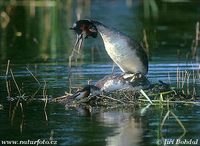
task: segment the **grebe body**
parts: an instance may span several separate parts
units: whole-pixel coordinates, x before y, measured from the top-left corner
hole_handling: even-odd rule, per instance
[[[145,52],[139,43],[132,39],[126,35],[120,32],[106,26],[98,22],[94,21],[94,25],[95,25],[103,40],[105,48],[108,54],[111,58],[120,68],[123,72],[128,73],[139,73],[146,74],[148,71],[148,61],[147,56]]]
[[[100,34],[103,40],[105,47],[106,50],[111,59],[115,62],[124,73],[133,74],[140,73],[144,75],[147,74],[148,70],[148,59],[146,54],[144,50],[139,43],[132,39],[128,36],[116,30],[106,26],[101,23],[97,21],[87,20],[80,20],[76,22],[75,22],[72,28],[71,29],[75,31],[77,34],[77,40],[76,46],[80,46],[81,45],[77,45],[78,43],[82,43],[82,39],[89,37],[91,37],[96,38],[98,33]]]

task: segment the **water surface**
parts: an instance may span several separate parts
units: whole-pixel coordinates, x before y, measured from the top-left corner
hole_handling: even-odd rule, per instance
[[[145,106],[128,108],[126,107],[116,107],[83,109],[79,108],[65,109],[64,105],[49,102],[45,111],[43,97],[44,87],[49,98],[53,98],[64,95],[65,91],[69,92],[68,72],[69,74],[68,61],[75,39],[75,34],[68,29],[75,20],[85,18],[93,18],[118,29],[139,41],[143,41],[143,32],[146,31],[149,48],[149,57],[150,57],[148,78],[151,82],[156,83],[161,80],[173,86],[177,87],[177,71],[182,72],[187,71],[191,77],[189,81],[189,91],[192,95],[194,87],[197,93],[199,93],[199,46],[197,49],[197,56],[192,56],[191,47],[192,40],[195,38],[195,26],[200,17],[200,12],[199,2],[190,1],[184,2],[176,2],[147,0],[143,1],[138,0],[134,1],[129,0],[99,1],[69,1],[53,1],[46,3],[43,1],[19,1],[15,2],[3,1],[0,2],[1,19],[0,40],[0,103],[4,108],[0,112],[0,140],[25,140],[53,140],[57,141],[57,145],[66,146],[81,145],[90,146],[106,146],[163,145],[162,140],[174,139],[175,141],[179,138],[188,140],[192,139],[194,140],[199,139],[200,132],[200,107],[197,105],[182,105],[176,104],[168,108],[165,106]],[[76,64],[72,66],[72,83],[73,87],[81,87],[86,84],[91,79],[93,83],[112,72],[112,62],[106,53],[101,38],[96,39],[87,39]],[[15,109],[17,99],[13,102],[7,99],[6,78],[6,68],[8,59],[11,61],[10,66],[21,92],[25,97],[30,98],[41,87],[36,96],[38,99],[31,102],[24,101]],[[19,97],[19,93],[9,71],[8,79],[11,87],[11,94],[13,98]],[[161,130],[161,124],[164,117],[169,110],[176,115],[185,127],[186,133],[181,127],[172,115],[167,118]],[[116,66],[115,73],[120,75],[121,71]],[[39,83],[34,79],[30,72],[38,79]],[[184,88],[188,88],[185,83]]]

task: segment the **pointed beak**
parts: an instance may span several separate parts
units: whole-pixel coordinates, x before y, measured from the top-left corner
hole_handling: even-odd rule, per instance
[[[79,91],[77,92],[71,96],[73,99],[79,100],[85,97],[90,96],[88,95],[87,95],[86,91]]]
[[[74,99],[76,98],[76,97],[80,95],[80,93],[78,92],[76,93],[75,93],[70,97]]]
[[[71,30],[74,30],[74,28],[72,27],[68,28]]]

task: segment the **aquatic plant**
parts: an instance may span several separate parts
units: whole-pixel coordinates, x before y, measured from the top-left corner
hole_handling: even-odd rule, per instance
[[[11,67],[10,66],[10,60],[8,60],[6,69],[5,78],[6,87],[7,93],[7,100],[15,104],[14,106],[9,113],[11,113],[12,114],[8,116],[11,118],[11,123],[13,123],[16,111],[19,107],[21,111],[22,120],[24,116],[24,111],[23,104],[29,102],[36,99],[39,100],[39,99],[44,101],[44,108],[43,108],[46,121],[48,121],[48,117],[46,111],[47,106],[48,102],[49,95],[47,95],[47,84],[45,80],[43,80],[43,82],[44,84],[42,88],[42,84],[37,78],[29,69],[27,66],[26,69],[27,71],[36,82],[38,85],[38,89],[31,95],[30,95],[26,93],[21,89],[24,87],[20,87],[16,79]],[[18,93],[19,94],[13,93],[13,88],[16,88]],[[42,90],[42,95],[39,94],[39,91]],[[14,86],[13,87],[12,82],[14,82]]]

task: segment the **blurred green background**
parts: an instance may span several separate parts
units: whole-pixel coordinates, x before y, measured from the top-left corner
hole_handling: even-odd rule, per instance
[[[195,37],[195,27],[196,23],[200,18],[200,1],[196,0],[0,0],[0,7],[0,61],[5,63],[9,58],[16,63],[19,62],[34,62],[50,60],[67,60],[74,45],[75,37],[74,33],[69,30],[69,28],[76,20],[88,18],[97,20],[109,26],[114,27],[121,31],[126,33],[140,42],[143,40],[144,29],[146,33],[151,60],[156,60],[157,57],[161,58],[166,57],[173,59],[177,58],[177,52],[184,59],[191,55],[191,45],[192,41]],[[103,44],[100,38],[96,40],[95,39],[85,40],[85,46],[81,58],[86,62],[97,61],[95,62],[109,60],[109,58],[105,52]]]

